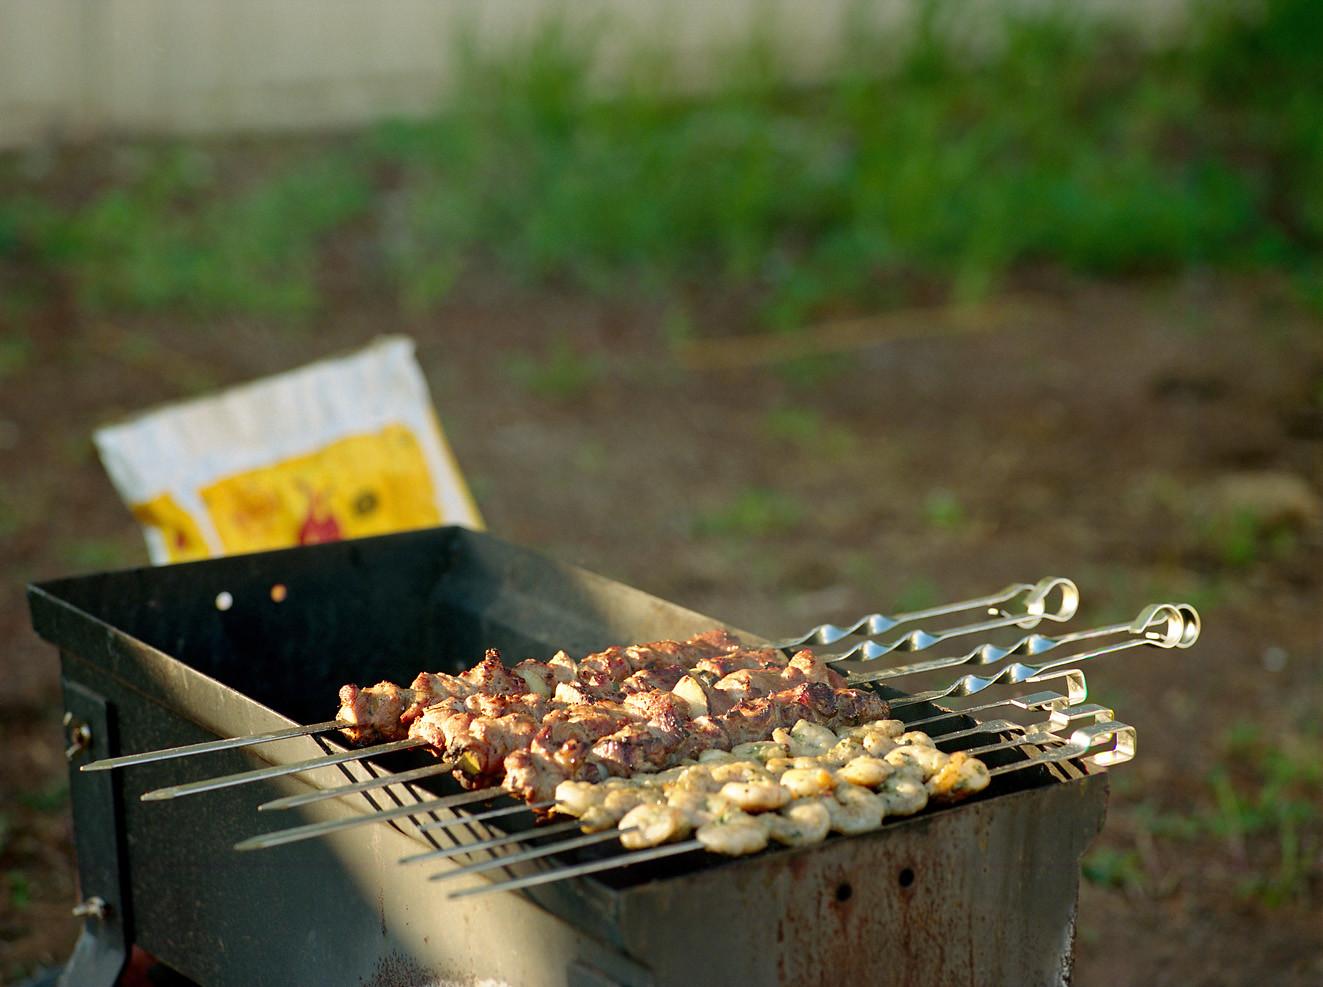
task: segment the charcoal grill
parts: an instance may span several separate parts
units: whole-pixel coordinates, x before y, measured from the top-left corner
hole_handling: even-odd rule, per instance
[[[238,751],[89,775],[75,769],[93,758],[267,731],[324,719],[340,684],[370,676],[408,680],[420,667],[460,670],[490,646],[516,656],[590,652],[613,643],[686,636],[719,624],[716,620],[471,530],[440,528],[363,540],[62,580],[29,588],[34,627],[59,649],[71,734],[71,786],[85,925],[64,982],[95,987],[113,984],[133,943],[204,985],[515,983],[519,984],[822,983],[1064,983],[1069,979],[1080,857],[1103,822],[1108,779],[1069,763],[1015,771],[975,801],[889,824],[880,832],[727,861],[693,853],[498,894],[452,900],[448,888],[397,861],[454,842],[486,839],[527,822],[502,818],[429,833],[401,818],[254,854],[235,853],[236,842],[289,824],[288,813],[255,813],[256,803],[411,769],[425,762],[412,750],[164,804],[142,803],[141,793],[263,763],[287,763],[339,749],[327,736],[305,736]],[[344,820],[457,792],[449,779],[432,778],[300,805],[299,822]],[[566,852],[560,866],[600,859],[604,849]],[[536,872],[536,864],[494,870],[494,881]]]

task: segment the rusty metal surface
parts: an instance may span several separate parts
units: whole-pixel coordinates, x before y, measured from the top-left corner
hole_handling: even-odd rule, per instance
[[[1100,775],[909,819],[872,834],[771,857],[757,857],[693,875],[682,882],[657,882],[626,894],[620,919],[628,949],[651,957],[659,983],[1043,985],[1066,983],[1077,899],[1080,856],[1102,825],[1107,777]]]
[[[1047,774],[1018,781],[1023,789],[886,827],[881,833],[724,863],[680,858],[632,876],[569,881],[524,895],[493,895],[462,903],[445,900],[448,890],[395,861],[434,844],[408,822],[362,827],[326,839],[243,856],[230,850],[238,839],[291,823],[343,817],[453,788],[452,782],[331,800],[274,820],[254,807],[270,798],[421,762],[409,752],[390,759],[173,802],[142,804],[138,793],[226,771],[311,757],[328,745],[323,739],[303,737],[261,747],[127,769],[123,813],[137,942],[203,985],[472,983],[476,979],[517,984],[766,982],[799,983],[1059,983],[1068,969],[1080,854],[1103,820],[1105,777],[1052,785]],[[422,656],[436,669],[459,668],[487,646],[500,646],[510,658],[548,655],[558,647],[586,651],[619,641],[685,635],[718,623],[653,597],[470,531],[438,530],[71,580],[31,589],[35,628],[64,651],[66,677],[106,696],[121,723],[121,751],[144,750],[324,719],[342,680],[413,677]],[[277,581],[289,588],[285,602],[273,603],[268,588]],[[210,603],[223,590],[234,598],[224,612]],[[901,889],[898,874],[908,867],[915,880]],[[465,839],[491,834],[478,824]]]

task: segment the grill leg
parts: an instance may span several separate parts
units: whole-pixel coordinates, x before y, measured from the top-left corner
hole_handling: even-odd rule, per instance
[[[123,881],[125,861],[118,773],[114,772],[82,773],[79,765],[117,753],[112,710],[104,698],[67,678],[63,681],[67,726],[70,732],[70,788],[81,889],[84,899],[73,911],[84,919],[84,929],[58,982],[61,987],[114,987],[128,959],[129,927],[129,897]]]

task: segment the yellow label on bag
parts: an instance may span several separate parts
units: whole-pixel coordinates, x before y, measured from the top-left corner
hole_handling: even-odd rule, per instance
[[[224,553],[245,552],[380,534],[442,523],[429,470],[421,447],[410,428],[392,424],[378,432],[345,437],[311,453],[220,479],[199,491]]]
[[[143,526],[156,529],[162,538],[170,562],[180,562],[206,558],[212,554],[194,518],[168,493],[164,493],[147,502],[134,505],[131,512]]]

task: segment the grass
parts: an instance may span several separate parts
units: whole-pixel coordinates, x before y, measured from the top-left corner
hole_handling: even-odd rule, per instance
[[[727,502],[696,513],[692,523],[694,534],[738,539],[765,538],[794,531],[807,515],[807,509],[800,500],[785,492],[759,487],[747,487]]]
[[[580,352],[566,335],[559,335],[553,339],[545,352],[538,354],[513,354],[507,360],[506,369],[512,379],[529,394],[544,400],[567,403],[573,403],[582,399],[600,379],[606,364],[599,354]]]
[[[592,40],[544,30],[519,57],[495,65],[467,57],[453,110],[422,122],[392,122],[357,138],[264,166],[242,182],[225,181],[213,153],[191,146],[134,148],[114,153],[83,201],[55,204],[42,199],[39,183],[10,168],[15,191],[0,198],[0,269],[38,270],[91,311],[248,312],[299,321],[329,302],[326,266],[339,238],[351,233],[367,243],[370,271],[393,289],[406,309],[425,310],[443,301],[471,268],[494,265],[516,281],[565,283],[593,292],[683,297],[715,279],[749,291],[755,327],[786,332],[841,308],[864,309],[902,303],[917,289],[962,298],[984,294],[1021,266],[1043,263],[1101,276],[1202,267],[1284,270],[1307,292],[1317,292],[1323,225],[1323,130],[1323,70],[1314,54],[1323,42],[1323,19],[1312,0],[1268,0],[1254,16],[1229,1],[1205,4],[1177,49],[1156,52],[1113,24],[1076,17],[1065,3],[1006,14],[993,52],[972,58],[947,40],[944,27],[957,14],[949,0],[927,0],[911,38],[857,32],[837,83],[807,93],[780,84],[766,48],[752,42],[714,94],[698,100],[675,97],[671,67],[642,50],[623,93],[604,102],[591,87]]]
[[[1218,765],[1204,778],[1202,797],[1176,811],[1162,810],[1150,803],[1140,803],[1135,810],[1136,821],[1151,837],[1183,843],[1187,854],[1191,845],[1204,843],[1209,854],[1229,858],[1235,878],[1233,891],[1240,899],[1273,908],[1304,900],[1312,883],[1323,878],[1319,855],[1323,843],[1323,743],[1315,730],[1294,731],[1282,726],[1271,736],[1259,723],[1241,721],[1226,729],[1216,741],[1220,755]],[[1102,848],[1086,860],[1085,875],[1095,882],[1110,887],[1142,887],[1142,870],[1131,876],[1126,859],[1131,853],[1113,848]]]

